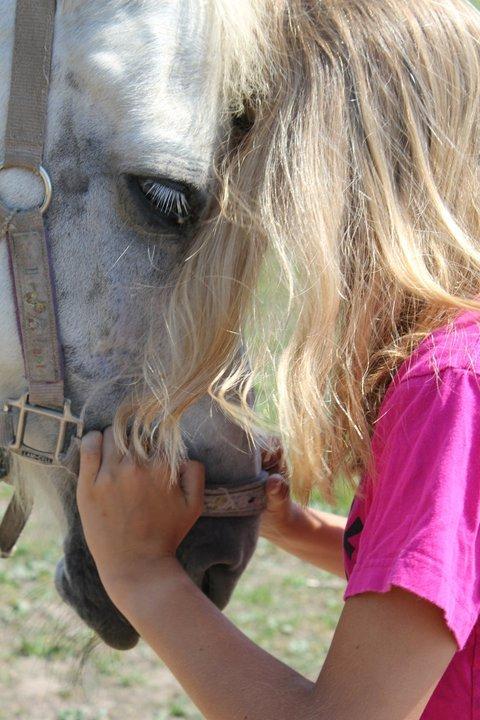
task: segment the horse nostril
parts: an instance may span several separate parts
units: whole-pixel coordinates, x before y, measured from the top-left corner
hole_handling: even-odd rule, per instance
[[[204,575],[202,580],[201,587],[202,592],[208,597],[210,597],[210,582],[209,571],[207,570]]]
[[[58,562],[55,570],[54,581],[55,586],[60,596],[63,600],[68,602],[67,598],[66,587],[66,582],[68,582],[64,558],[61,558]]]
[[[211,566],[204,573],[201,583],[201,590],[219,609],[223,609],[227,605],[235,586],[239,576],[239,572],[234,571],[229,564],[218,563]]]

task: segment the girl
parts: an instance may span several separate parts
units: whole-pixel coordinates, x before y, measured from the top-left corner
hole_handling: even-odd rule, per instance
[[[480,17],[465,0],[265,0],[258,15],[256,77],[249,84],[238,70],[250,94],[244,101],[248,122],[237,128],[221,172],[220,214],[195,244],[184,266],[168,313],[173,355],[153,399],[136,408],[129,448],[121,432],[89,433],[83,442],[77,500],[87,540],[105,587],[115,604],[170,668],[207,719],[423,720],[480,719],[480,331],[478,320],[480,281],[480,144],[477,125],[480,114]],[[280,322],[291,329],[278,366],[278,415],[290,484],[302,501],[315,483],[328,488],[339,475],[362,479],[348,520],[293,504],[281,474],[270,477],[262,534],[297,556],[348,579],[345,604],[328,656],[314,684],[249,641],[194,586],[175,559],[176,548],[202,511],[203,467],[195,462],[183,462],[177,422],[187,406],[205,392],[253,433],[257,422],[246,401],[258,363],[253,355],[249,371],[238,360],[239,332],[247,323],[261,265],[268,252],[275,253],[291,292],[288,318]],[[153,421],[157,451],[150,463],[142,462]],[[267,318],[272,329],[279,312],[274,306]]]

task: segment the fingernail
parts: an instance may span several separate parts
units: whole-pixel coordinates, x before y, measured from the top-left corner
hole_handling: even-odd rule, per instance
[[[269,488],[272,493],[278,493],[280,490],[282,486],[282,480],[278,478],[273,478],[275,479],[271,479],[269,484]]]

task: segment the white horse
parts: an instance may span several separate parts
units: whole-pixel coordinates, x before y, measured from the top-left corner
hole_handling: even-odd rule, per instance
[[[77,413],[85,404],[87,430],[110,425],[116,409],[138,374],[138,349],[144,341],[153,312],[151,287],[167,289],[210,202],[214,156],[228,130],[220,100],[222,88],[222,62],[228,17],[235,27],[235,15],[246,13],[237,27],[248,28],[249,3],[174,0],[59,0],[56,14],[51,88],[49,96],[45,162],[53,182],[53,201],[45,219],[51,245],[59,323],[65,359],[66,393]],[[103,589],[86,547],[74,502],[72,478],[19,459],[15,469],[32,484],[49,483],[60,492],[68,522],[63,557],[57,568],[56,585],[61,595],[108,644],[122,649],[134,646],[138,636],[113,607]],[[180,549],[180,558],[192,577],[220,607],[224,606],[254,550],[258,527],[257,518],[201,518]],[[204,399],[186,414],[183,433],[190,455],[206,463],[208,482],[238,484],[259,473],[259,460],[242,432]],[[26,388],[21,346],[17,328],[6,244],[0,240],[0,400],[20,396]],[[4,135],[12,56],[15,0],[3,0],[0,16],[0,154]],[[39,202],[42,190],[21,169],[0,172],[0,197],[5,204],[22,192],[27,204]],[[29,425],[27,443],[48,449],[53,437],[47,421],[38,420]],[[159,322],[158,344],[167,343]]]

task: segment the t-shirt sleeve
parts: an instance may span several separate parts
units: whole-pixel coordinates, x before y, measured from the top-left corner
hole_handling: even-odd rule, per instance
[[[403,380],[390,394],[381,411],[372,443],[376,471],[371,480],[371,498],[358,546],[356,562],[348,581],[345,598],[367,592],[386,592],[394,586],[410,591],[441,608],[459,647],[463,648],[480,614],[480,380],[474,372],[461,369],[445,369],[437,376],[432,374]]]

